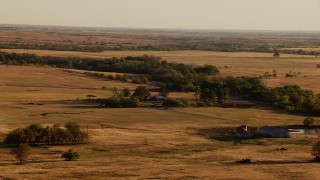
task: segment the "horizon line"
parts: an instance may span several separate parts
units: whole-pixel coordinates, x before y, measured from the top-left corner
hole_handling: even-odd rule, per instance
[[[84,26],[78,25],[61,25],[45,24],[47,25],[41,24],[34,24],[14,23],[0,23],[0,27],[3,26],[33,26],[52,27],[57,27],[76,28],[82,28],[111,29],[123,29],[142,30],[166,30],[171,31],[169,30],[182,31],[186,31],[199,32],[204,31],[208,32],[213,31],[240,31],[244,31],[263,32],[316,32],[320,33],[320,30],[293,30],[285,29],[287,30],[275,29],[245,29],[229,28],[223,29],[199,28],[172,28],[148,27],[123,27],[103,26],[98,26],[82,25]]]

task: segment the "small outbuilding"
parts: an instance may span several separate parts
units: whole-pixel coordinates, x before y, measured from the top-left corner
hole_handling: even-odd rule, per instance
[[[259,128],[259,134],[260,134],[266,137],[277,138],[288,138],[290,137],[288,129],[283,128],[279,127],[271,126],[264,126]]]
[[[238,127],[235,134],[239,137],[245,137],[249,138],[254,136],[254,134],[252,130],[249,130],[247,125],[240,125],[242,126]]]
[[[156,101],[163,101],[167,98],[166,97],[159,95],[153,95],[155,96],[151,96],[150,99]]]

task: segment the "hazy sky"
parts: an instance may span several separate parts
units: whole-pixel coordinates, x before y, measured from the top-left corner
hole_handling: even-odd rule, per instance
[[[0,0],[0,24],[28,24],[51,25],[86,26],[119,27],[171,28],[212,29],[241,29],[264,30],[320,30],[320,0]]]

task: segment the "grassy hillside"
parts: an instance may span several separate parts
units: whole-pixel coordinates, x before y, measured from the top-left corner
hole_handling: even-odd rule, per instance
[[[152,108],[120,109],[109,109],[93,107],[87,104],[75,103],[77,98],[84,98],[88,94],[92,94],[102,97],[111,96],[111,87],[128,87],[132,89],[137,86],[133,84],[114,81],[105,81],[84,76],[79,73],[69,73],[61,69],[43,67],[21,66],[0,66],[0,91],[1,95],[0,104],[0,139],[7,132],[17,127],[23,127],[32,123],[40,123],[44,125],[74,121],[80,122],[84,128],[89,126],[90,144],[75,146],[65,146],[37,147],[33,148],[29,163],[22,166],[15,165],[16,160],[10,155],[8,148],[0,148],[0,176],[4,178],[29,179],[36,178],[55,179],[59,178],[70,179],[115,179],[120,178],[137,179],[144,178],[211,179],[315,179],[319,176],[318,165],[309,162],[312,158],[309,152],[312,144],[318,139],[300,137],[289,139],[255,139],[251,140],[211,139],[205,136],[198,135],[197,130],[218,127],[236,127],[244,123],[251,126],[274,125],[301,124],[304,117],[285,114],[281,112],[269,109],[201,108],[170,109]],[[62,152],[70,148],[78,151],[82,157],[78,161],[66,162],[60,158]],[[241,165],[233,163],[243,158],[252,158],[254,163],[247,165]],[[289,151],[276,151],[276,149],[284,146]],[[44,105],[27,104],[31,102],[40,103]],[[101,86],[106,86],[107,90],[102,90]],[[43,117],[41,113],[51,113]],[[105,128],[101,129],[101,124],[105,124]],[[172,94],[177,97],[182,94]]]

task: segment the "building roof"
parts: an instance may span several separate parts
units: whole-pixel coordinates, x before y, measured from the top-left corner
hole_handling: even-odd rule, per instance
[[[288,133],[288,129],[280,127],[272,126],[262,126],[264,127],[260,127],[260,130],[272,131],[276,130],[287,131]]]

